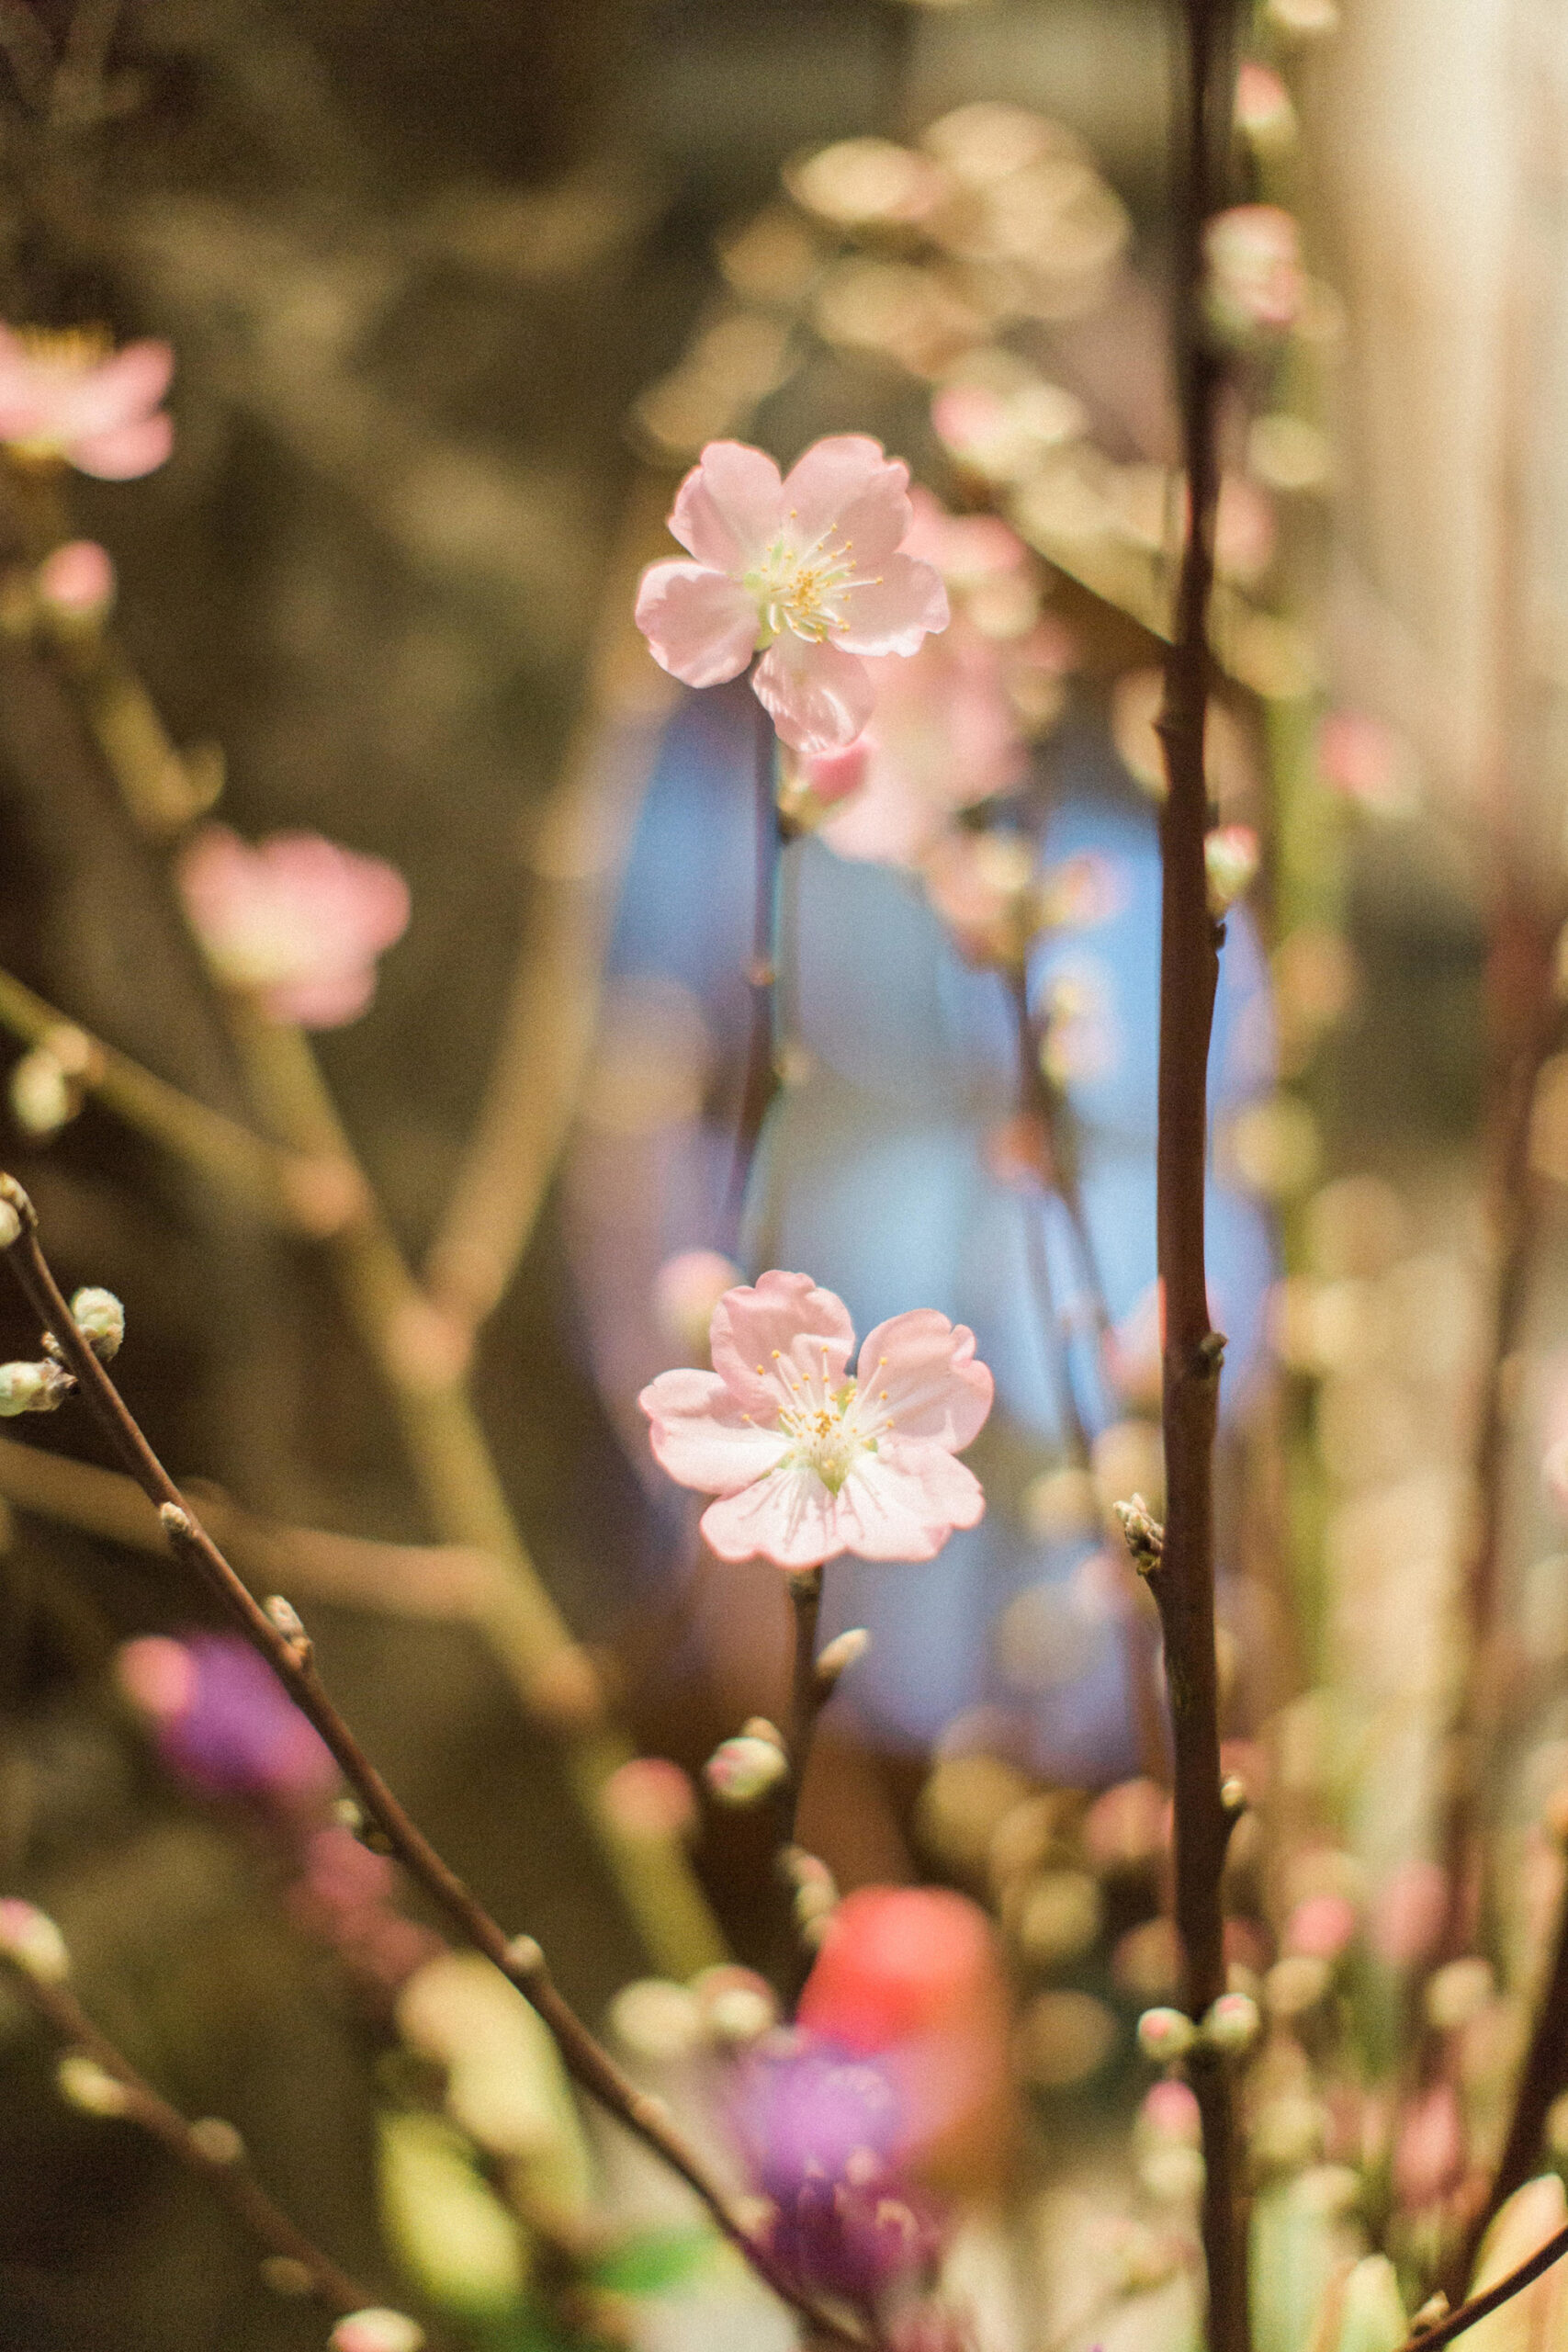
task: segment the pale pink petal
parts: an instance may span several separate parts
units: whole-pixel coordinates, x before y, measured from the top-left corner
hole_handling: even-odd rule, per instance
[[[874,757],[861,790],[840,808],[834,808],[817,831],[835,854],[847,859],[914,868],[948,822],[945,811],[934,809],[911,784],[901,768],[889,757]]]
[[[721,441],[707,445],[697,466],[687,474],[677,493],[668,525],[672,535],[701,563],[737,576],[750,569],[781,526],[784,505],[779,470],[773,460],[758,449],[739,443]]]
[[[790,635],[777,640],[761,661],[752,677],[753,689],[772,718],[781,741],[801,752],[820,752],[839,748],[854,741],[871,716],[874,701],[871,680],[863,662],[828,642],[815,643]]]
[[[795,543],[808,548],[831,531],[840,545],[852,541],[858,560],[874,565],[898,548],[913,518],[908,493],[908,469],[900,460],[887,460],[880,444],[867,435],[831,435],[818,442],[802,456],[783,483],[782,503]]]
[[[373,964],[333,975],[303,979],[261,991],[260,1001],[267,1015],[275,1021],[313,1030],[340,1027],[358,1018],[372,1001],[378,978]]]
[[[953,1326],[937,1309],[926,1308],[907,1311],[879,1325],[863,1341],[857,1369],[863,1393],[885,1404],[900,1439],[932,1441],[954,1453],[969,1444],[984,1424],[993,1401],[994,1385],[989,1368],[975,1359],[976,1337],[968,1326]]]
[[[840,1547],[866,1559],[916,1561],[936,1556],[955,1526],[974,1526],[984,1513],[984,1495],[973,1473],[938,1444],[915,1440],[900,1445],[897,1438],[884,1441],[877,1453],[862,1456],[845,1479],[839,1497],[837,1532]]]
[[[709,1506],[700,1523],[704,1540],[719,1559],[736,1563],[759,1555],[791,1571],[818,1565],[847,1548],[841,1530],[841,1496],[836,1498],[813,1470],[806,1467],[778,1471]]]
[[[172,452],[174,435],[172,420],[160,412],[142,420],[75,437],[67,446],[66,454],[76,469],[98,479],[115,481],[140,479],[162,465]]]
[[[835,1294],[816,1285],[808,1275],[773,1270],[761,1274],[755,1287],[740,1286],[726,1294],[715,1310],[709,1337],[713,1367],[743,1409],[772,1422],[794,1400],[793,1385],[803,1380],[836,1388],[843,1385],[854,1334],[847,1310]]]
[[[728,1495],[766,1476],[788,1449],[788,1439],[775,1428],[762,1426],[748,1418],[731,1386],[719,1374],[679,1368],[661,1374],[642,1391],[637,1402],[650,1422],[650,1444],[656,1459],[677,1483],[709,1494]],[[776,1402],[769,1398],[768,1420],[776,1419]]]
[[[863,733],[849,745],[830,752],[806,755],[798,775],[820,808],[831,808],[859,793],[870,771],[875,746],[870,733]]]
[[[62,401],[62,424],[73,438],[95,435],[146,418],[164,398],[172,379],[174,365],[173,348],[162,340],[145,339],[131,344],[69,382],[69,390]]]
[[[946,628],[950,616],[947,593],[939,574],[928,564],[897,553],[880,559],[876,576],[853,588],[845,597],[846,624],[835,640],[848,651],[863,655],[913,655],[919,651],[927,635]]]
[[[759,627],[757,609],[740,587],[718,571],[695,563],[671,560],[653,564],[643,573],[634,616],[660,666],[691,686],[703,688],[732,679],[745,669],[755,648]]]

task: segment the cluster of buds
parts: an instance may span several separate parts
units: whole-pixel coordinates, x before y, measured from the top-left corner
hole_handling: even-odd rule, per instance
[[[12,1418],[27,1412],[49,1412],[57,1408],[76,1385],[73,1376],[58,1363],[47,1358],[39,1361],[18,1361],[0,1364],[0,1417]]]
[[[826,1864],[800,1846],[786,1845],[779,1854],[777,1865],[781,1877],[792,1891],[792,1909],[802,1940],[813,1949],[821,1942],[839,1903],[839,1892],[835,1879]]]
[[[76,1387],[75,1378],[64,1364],[60,1345],[51,1333],[43,1334],[43,1358],[0,1363],[0,1417],[13,1417],[28,1412],[46,1412],[55,1410]],[[99,1286],[81,1288],[71,1300],[71,1313],[79,1329],[100,1362],[113,1359],[123,1340],[126,1321],[123,1306],[115,1295]],[[17,1224],[17,1235],[0,1238],[0,1246],[8,1247],[20,1232],[20,1224],[13,1206],[0,1203],[0,1215]]]
[[[1164,1528],[1152,1515],[1143,1495],[1134,1493],[1129,1501],[1116,1501],[1113,1509],[1134,1567],[1141,1576],[1147,1577],[1158,1569],[1163,1561]]]
[[[1253,2046],[1261,2026],[1258,2006],[1249,1994],[1233,1992],[1219,1996],[1198,2024],[1182,2010],[1164,2006],[1149,2008],[1140,2017],[1137,2029],[1139,2045],[1147,2058],[1162,2065],[1178,2064],[1200,2048],[1221,2057],[1240,2058]]]
[[[788,1779],[790,1763],[783,1735],[769,1719],[756,1715],[745,1722],[739,1734],[721,1742],[703,1768],[703,1776],[709,1792],[717,1802],[728,1807],[744,1808],[756,1804]]]

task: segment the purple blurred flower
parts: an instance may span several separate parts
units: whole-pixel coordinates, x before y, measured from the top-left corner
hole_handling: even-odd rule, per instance
[[[180,1640],[151,1635],[123,1645],[117,1664],[117,1679],[123,1692],[148,1719],[161,1759],[175,1775],[211,1793],[309,1800],[325,1794],[338,1777],[336,1765],[316,1732],[291,1703],[262,1660],[244,1640],[232,1634],[197,1633]]]
[[[775,2254],[794,2277],[808,2288],[839,2294],[858,2304],[873,2304],[895,2281],[908,2281],[931,2267],[942,2243],[939,2216],[931,2202],[897,2177],[893,2158],[903,2130],[902,2101],[886,2071],[873,2062],[796,2033],[781,2033],[758,2046],[739,2071],[733,2108],[734,2126],[757,2185],[777,2208],[772,2233]]]

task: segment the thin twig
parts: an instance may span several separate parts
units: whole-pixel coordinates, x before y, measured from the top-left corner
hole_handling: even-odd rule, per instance
[[[790,1774],[784,1785],[782,1842],[794,1842],[800,1802],[818,1719],[832,1686],[820,1681],[816,1668],[816,1649],[822,1589],[822,1569],[818,1567],[792,1573],[788,1578],[794,1640],[791,1702],[787,1730]]]
[[[746,1193],[760,1136],[778,1085],[774,1022],[776,973],[774,945],[778,867],[782,836],[775,786],[776,740],[771,718],[759,702],[757,708],[755,781],[756,868],[754,888],[752,951],[746,976],[752,994],[750,1025],[726,1207],[726,1218],[732,1246],[739,1232]]]
[[[1398,2352],[1434,2352],[1521,2292],[1568,2254],[1568,2225],[1548,2238],[1537,2251],[1498,2282],[1458,2306],[1432,2326],[1411,2335]]]
[[[525,1543],[468,1391],[463,1336],[446,1330],[418,1283],[363,1171],[305,1035],[233,1002],[231,1020],[254,1092],[268,1123],[299,1151],[353,1169],[361,1203],[359,1214],[327,1240],[330,1261],[347,1313],[385,1382],[401,1430],[407,1458],[434,1531],[448,1542],[487,1553],[497,1567],[482,1624],[510,1661],[509,1669],[532,1713],[557,1735],[570,1792],[643,1942],[660,1972],[683,1979],[726,1956],[722,1935],[676,1836],[627,1833],[604,1801],[605,1782],[635,1752],[609,1722],[598,1675],[557,1607]]]
[[[539,1946],[527,1935],[510,1939],[426,1838],[366,1754],[321,1681],[309,1641],[288,1604],[259,1605],[214,1543],[152,1450],[115,1385],[77,1328],[38,1243],[35,1213],[22,1187],[0,1177],[0,1200],[14,1209],[18,1232],[5,1250],[9,1269],[82,1388],[85,1399],[159,1513],[172,1550],[226,1608],[329,1747],[363,1807],[402,1864],[456,1929],[524,1994],[549,2029],[574,2079],[686,2181],[725,2233],[775,2291],[834,2342],[863,2346],[866,2336],[799,2290],[784,2274],[750,2213],[728,2193],[679,2129],[663,2102],[642,2092],[589,2031],[556,1987]]]
[[[1555,988],[1555,925],[1533,922],[1512,889],[1506,895],[1493,973],[1504,1049],[1498,1087],[1500,1146],[1495,1176],[1493,1220],[1498,1250],[1488,1369],[1475,1461],[1476,1520],[1462,1594],[1468,1666],[1449,1734],[1450,1792],[1445,1835],[1449,1908],[1438,1958],[1454,1958],[1476,1933],[1477,1888],[1484,1867],[1486,1844],[1478,1817],[1478,1761],[1497,1730],[1504,1703],[1504,1661],[1499,1653],[1498,1600],[1508,1446],[1508,1394],[1540,1226],[1540,1188],[1529,1167],[1533,1113],[1541,1069],[1562,1037],[1562,1008]],[[1568,1899],[1561,1905],[1549,1969],[1518,2075],[1513,2114],[1487,2198],[1472,2220],[1453,2275],[1466,2277],[1486,2227],[1506,2199],[1529,2177],[1539,2157],[1548,2109],[1568,2081]]]
[[[1175,209],[1174,324],[1189,510],[1159,720],[1168,786],[1160,821],[1163,867],[1157,1157],[1157,1264],[1165,1305],[1162,1414],[1168,1485],[1163,1562],[1150,1580],[1162,1619],[1172,1731],[1175,1826],[1175,1917],[1184,1952],[1187,2007],[1200,2019],[1225,1987],[1221,1882],[1232,1818],[1222,1805],[1214,1604],[1213,1463],[1224,1340],[1210,1328],[1205,1266],[1206,1074],[1218,971],[1219,934],[1208,910],[1204,850],[1209,811],[1203,743],[1212,662],[1207,632],[1219,467],[1216,426],[1223,368],[1204,332],[1201,311],[1204,222],[1224,199],[1234,90],[1234,0],[1182,0],[1186,41],[1182,166]],[[1213,2352],[1247,2352],[1248,2309],[1235,2118],[1228,2072],[1208,2054],[1191,2071],[1201,2118],[1205,2171],[1202,2223]]]
[[[21,1963],[7,1961],[10,1978],[59,2038],[73,2051],[82,2052],[118,2086],[120,2097],[102,2110],[134,2122],[160,2143],[185,2167],[201,2177],[276,2258],[291,2266],[304,2291],[339,2317],[372,2306],[376,2296],[322,2253],[262,2187],[246,2161],[243,2143],[231,2126],[212,2118],[193,2123],[157,2092],[89,2017],[65,1984],[47,1980]]]
[[[321,1232],[323,1220],[312,1207],[337,1203],[345,1196],[339,1168],[283,1150],[231,1117],[186,1093],[87,1032],[7,972],[0,971],[0,1026],[28,1046],[58,1051],[71,1079],[135,1127],[274,1223],[291,1230]]]

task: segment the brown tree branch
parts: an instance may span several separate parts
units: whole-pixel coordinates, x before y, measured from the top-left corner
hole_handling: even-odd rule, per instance
[[[1225,1989],[1221,1882],[1232,1818],[1222,1806],[1214,1608],[1213,1461],[1224,1340],[1209,1325],[1203,1219],[1208,1136],[1206,1080],[1221,937],[1208,910],[1204,849],[1209,812],[1203,742],[1212,662],[1207,629],[1219,472],[1216,425],[1223,367],[1204,331],[1201,312],[1204,222],[1224,201],[1234,89],[1234,0],[1182,0],[1186,63],[1180,175],[1176,207],[1173,309],[1189,512],[1159,722],[1168,787],[1160,823],[1163,869],[1157,1156],[1157,1263],[1165,1310],[1162,1411],[1168,1499],[1161,1569],[1151,1577],[1164,1634],[1173,1747],[1176,1921],[1185,1957],[1187,2007],[1197,2021]],[[1236,2127],[1229,2076],[1217,2054],[1199,2052],[1192,2068],[1206,2159],[1202,2223],[1213,2352],[1247,2352],[1249,2323]]]
[[[509,1937],[416,1825],[364,1751],[315,1671],[311,1645],[287,1602],[259,1605],[206,1531],[151,1447],[115,1385],[74,1322],[39,1247],[31,1201],[14,1179],[0,1176],[0,1204],[17,1229],[3,1249],[11,1272],[74,1375],[88,1405],[159,1513],[172,1551],[220,1600],[323,1739],[367,1815],[406,1870],[467,1942],[484,1954],[534,2007],[553,2034],[571,2076],[689,2184],[721,2229],[766,2282],[823,2336],[841,2345],[865,2346],[866,2335],[797,2289],[781,2267],[752,2214],[726,2190],[677,2126],[663,2102],[642,2092],[585,2027],[556,1987],[540,1947],[528,1936]]]
[[[231,2126],[211,2118],[193,2123],[161,2096],[96,2025],[65,1984],[50,1980],[2,1953],[12,1980],[55,2034],[73,2051],[84,2054],[118,2087],[119,2098],[106,2101],[100,2111],[133,2121],[161,2143],[184,2166],[200,2177],[276,2259],[292,2267],[303,2290],[340,2317],[375,2304],[376,2296],[324,2255],[264,2189],[245,2160],[243,2143]]]

